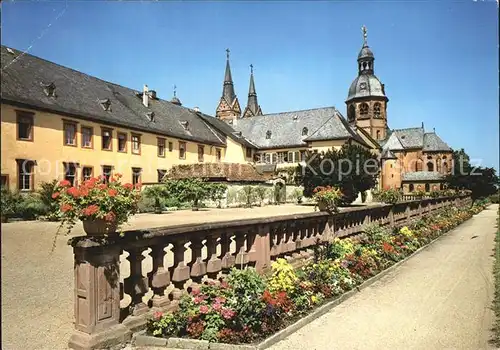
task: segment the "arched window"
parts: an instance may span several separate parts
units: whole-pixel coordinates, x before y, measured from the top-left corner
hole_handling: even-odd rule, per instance
[[[348,120],[350,121],[354,121],[355,119],[355,106],[351,104],[349,107],[348,112]]]
[[[434,166],[433,162],[429,161],[427,164],[427,170],[430,171],[434,171]]]
[[[380,140],[380,130],[377,130],[376,133],[376,140]]]
[[[369,107],[367,103],[362,103],[360,106],[360,115],[367,115],[368,113],[368,111]]]
[[[417,158],[415,165],[415,171],[422,171],[422,160],[418,159]]]
[[[425,185],[425,190],[426,192],[430,192],[430,185],[431,184],[427,183]]]
[[[442,167],[443,173],[447,174],[448,172],[448,165],[446,161],[444,161]]]
[[[441,172],[441,166],[442,164],[440,160],[438,160],[436,164],[437,168],[437,172]]]
[[[305,126],[302,130],[302,136],[306,136],[308,133],[308,128],[306,127]]]
[[[414,191],[414,185],[413,184],[409,184],[409,191],[412,192]]]
[[[271,132],[269,129],[266,133],[266,139],[270,139],[271,137]]]
[[[378,102],[374,104],[374,117],[376,118],[380,118],[381,116],[381,107],[380,102],[379,104]]]

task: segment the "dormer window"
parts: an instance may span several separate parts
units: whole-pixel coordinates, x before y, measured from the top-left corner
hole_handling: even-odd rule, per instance
[[[308,133],[308,128],[306,127],[305,126],[302,130],[302,136],[306,136]]]
[[[295,114],[293,117],[293,120],[297,120],[298,118],[297,114],[296,116]]]
[[[57,97],[57,95],[55,93],[56,86],[55,85],[53,82],[46,84],[42,82],[42,83],[39,84],[43,87],[44,93],[45,93],[47,97]]]
[[[374,104],[374,117],[376,118],[380,118],[381,116],[381,107],[380,102],[379,104],[378,102]]]
[[[180,123],[184,129],[185,130],[187,131],[189,127],[189,122],[187,121],[180,121]]]
[[[266,139],[270,139],[271,138],[271,134],[272,134],[270,130],[269,129],[266,133]]]
[[[105,98],[107,99],[98,100],[98,101],[102,108],[106,111],[111,111],[111,102],[109,98]]]
[[[236,132],[235,132],[232,134],[239,138],[243,137],[242,136],[242,132],[240,131]]]
[[[146,114],[148,118],[151,122],[155,122],[155,113],[153,112],[150,112],[146,113]]]
[[[369,110],[368,104],[364,103],[363,102],[360,106],[360,114],[363,115],[367,115],[368,113],[368,108]]]

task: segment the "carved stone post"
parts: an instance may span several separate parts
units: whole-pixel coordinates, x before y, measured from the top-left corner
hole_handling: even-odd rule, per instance
[[[154,245],[152,249],[151,255],[153,260],[153,267],[152,271],[148,274],[149,282],[154,294],[152,298],[152,307],[163,308],[169,305],[170,301],[168,295],[165,295],[165,289],[169,286],[170,282],[170,272],[164,266],[164,261],[165,251],[163,245]]]
[[[121,249],[119,245],[107,245],[85,237],[70,241],[74,249],[75,305],[75,330],[70,339],[68,346],[72,349],[90,350],[127,342],[131,337],[131,331],[119,322],[120,308],[120,277],[119,260]]]
[[[255,267],[258,272],[262,271],[269,268],[271,264],[270,245],[270,225],[259,225],[258,232],[255,238],[254,245],[256,254],[255,255],[255,261],[256,259]]]

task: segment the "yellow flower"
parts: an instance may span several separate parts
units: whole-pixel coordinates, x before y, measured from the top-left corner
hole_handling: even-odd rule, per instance
[[[317,303],[318,301],[318,297],[317,299],[316,295],[312,295],[314,296],[311,296],[311,300],[313,303]]]

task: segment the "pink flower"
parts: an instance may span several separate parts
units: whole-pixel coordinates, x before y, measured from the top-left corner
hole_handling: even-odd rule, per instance
[[[223,304],[226,300],[226,298],[222,297],[216,297],[215,300],[216,304],[217,303]]]
[[[233,318],[236,314],[236,312],[228,308],[224,308],[221,313],[221,314],[225,319],[229,319]]]
[[[194,296],[198,296],[200,293],[200,289],[198,288],[194,288],[196,289],[192,289],[191,294]]]
[[[193,300],[193,301],[195,304],[199,304],[203,302],[205,299],[205,297],[201,295],[197,295]]]
[[[218,312],[222,310],[222,304],[216,302],[215,304],[214,302],[213,309]]]
[[[52,195],[52,199],[55,199],[59,197],[60,193],[58,192],[54,192]]]
[[[154,313],[154,317],[157,321],[158,320],[163,316],[163,313],[159,311],[158,311]]]
[[[205,314],[207,314],[210,310],[209,306],[205,305],[201,305],[200,308],[200,313]]]

